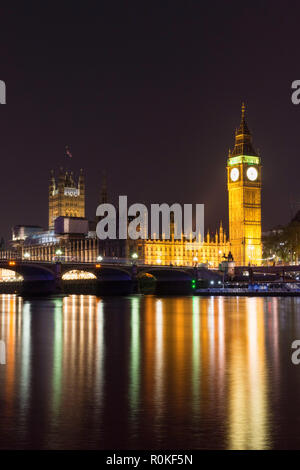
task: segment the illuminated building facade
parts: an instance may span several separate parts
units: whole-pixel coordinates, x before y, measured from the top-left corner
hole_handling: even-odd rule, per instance
[[[85,186],[82,169],[77,184],[73,177],[73,172],[63,172],[61,167],[57,184],[52,170],[49,188],[49,230],[45,231],[39,226],[14,226],[12,233],[12,238],[9,248],[5,250],[0,250],[0,259],[4,259],[17,257],[25,260],[40,261],[53,261],[57,260],[87,262],[95,262],[99,255],[108,259],[130,258],[132,253],[137,252],[135,240],[99,240],[96,236],[95,221],[90,222],[84,217],[85,211]],[[100,203],[107,203],[107,195],[106,182],[104,178],[100,196]]]
[[[64,171],[61,167],[57,181],[56,181],[53,169],[51,172],[49,186],[49,230],[53,230],[55,219],[60,216],[73,217],[78,217],[85,218],[85,185],[83,171],[81,168],[77,184],[74,178],[73,172]]]
[[[241,122],[239,127],[236,131],[235,140],[235,145],[233,151],[229,151],[227,166],[227,176],[229,200],[229,236],[231,244],[231,249],[236,265],[260,265],[262,258],[261,225],[261,160],[259,155],[252,145],[252,137],[247,125],[245,117],[245,107],[243,103]]]
[[[224,231],[221,222],[219,229],[213,237],[208,233],[204,240],[194,241],[187,240],[183,236],[180,240],[174,239],[174,232],[170,239],[150,240],[140,241],[138,252],[140,258],[144,260],[145,264],[150,264],[182,266],[183,265],[190,266],[194,266],[198,264],[205,264],[211,267],[218,267],[221,262],[224,261],[224,254],[227,258],[230,250],[230,244]]]

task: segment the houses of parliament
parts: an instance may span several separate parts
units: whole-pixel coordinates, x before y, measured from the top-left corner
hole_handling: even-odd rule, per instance
[[[202,264],[215,268],[223,261],[229,258],[234,260],[237,265],[260,265],[262,260],[261,227],[261,159],[252,142],[252,137],[246,121],[244,104],[242,105],[241,122],[235,133],[235,141],[233,149],[229,151],[226,168],[227,174],[229,221],[229,239],[226,234],[221,223],[217,232],[213,234],[207,233],[203,240],[193,241],[185,238],[175,239],[172,230],[170,239],[142,240],[99,240],[96,235],[96,219],[90,223],[85,216],[85,181],[82,169],[77,180],[72,172],[59,170],[58,177],[51,171],[49,185],[49,207],[48,230],[44,230],[38,226],[14,226],[9,249],[0,253],[1,258],[11,253],[17,253],[20,257],[35,260],[54,260],[58,253],[66,260],[93,262],[100,258],[109,259],[137,257],[144,264],[172,265],[177,266],[183,265],[192,266]],[[108,202],[106,183],[104,180],[97,204]]]

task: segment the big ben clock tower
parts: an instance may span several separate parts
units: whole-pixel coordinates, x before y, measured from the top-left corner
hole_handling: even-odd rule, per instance
[[[236,130],[235,141],[235,145],[233,151],[229,151],[227,166],[227,176],[229,200],[229,235],[231,246],[231,252],[237,265],[260,265],[262,257],[261,230],[261,163],[259,154],[256,152],[252,144],[252,137],[248,128],[245,117],[245,106],[243,103],[242,108],[242,113],[240,127]]]

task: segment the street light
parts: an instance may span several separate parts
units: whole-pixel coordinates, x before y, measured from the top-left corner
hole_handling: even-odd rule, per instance
[[[61,249],[57,249],[59,250],[56,250],[55,254],[59,256],[61,256],[63,254]]]
[[[100,254],[97,258],[97,261],[102,261],[103,259],[103,258]]]
[[[23,256],[25,259],[29,259],[30,257],[30,253],[29,252],[25,252]]]
[[[133,259],[137,259],[138,258],[138,254],[137,253],[133,253],[132,256]]]

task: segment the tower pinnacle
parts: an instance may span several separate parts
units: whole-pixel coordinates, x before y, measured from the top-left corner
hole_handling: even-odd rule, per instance
[[[241,110],[242,112],[242,119],[244,117],[245,113],[245,111],[246,107],[244,102],[242,102]]]
[[[258,156],[257,152],[254,148],[252,142],[252,137],[246,121],[246,116],[245,118],[246,111],[246,107],[243,101],[241,108],[241,119],[239,127],[235,133],[235,145],[233,150],[230,156],[248,155],[249,156]]]
[[[100,203],[107,203],[108,201],[107,184],[106,174],[105,169],[102,174],[102,185],[100,195]]]

